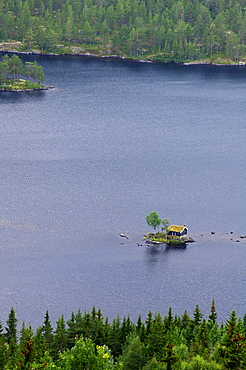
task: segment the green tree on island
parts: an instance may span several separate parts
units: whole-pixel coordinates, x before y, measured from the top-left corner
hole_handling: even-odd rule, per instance
[[[169,220],[167,219],[160,219],[156,211],[152,212],[148,215],[146,217],[146,221],[148,225],[154,228],[155,231],[157,227],[158,229],[160,225],[163,224],[162,231],[165,231],[163,232],[167,233],[168,226],[169,224]]]
[[[163,219],[159,218],[159,216],[157,212],[151,212],[150,214],[146,216],[146,221],[148,225],[154,228],[155,231],[162,224],[164,224],[160,232],[159,230],[155,233],[147,233],[147,235],[145,235],[145,239],[147,239],[147,242],[155,244],[160,243],[165,243],[169,245],[178,246],[184,246],[186,243],[181,237],[168,235],[169,224],[169,220],[167,219]]]
[[[21,60],[18,56],[14,54],[10,59],[9,57],[8,64],[9,72],[12,76],[13,81],[15,82],[19,75],[24,74],[23,65],[22,61]]]
[[[43,81],[44,81],[44,74],[43,67],[40,65],[35,61],[36,62],[26,62],[25,65],[25,75],[32,78],[39,83]]]
[[[154,228],[155,231],[157,227],[159,227],[162,221],[159,217],[157,213],[157,212],[153,211],[155,212],[152,212],[148,215],[146,217],[146,221],[148,225]]]
[[[44,74],[43,67],[36,62],[26,62],[24,66],[21,59],[15,54],[11,57],[6,54],[2,57],[2,62],[0,62],[0,90],[5,90],[10,91],[30,89],[35,89],[43,87],[41,83],[44,79]],[[26,79],[19,79],[19,75]],[[31,82],[30,78],[33,80]]]

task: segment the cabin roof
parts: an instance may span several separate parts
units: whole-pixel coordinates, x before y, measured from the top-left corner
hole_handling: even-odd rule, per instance
[[[178,226],[180,225],[171,225],[168,227],[168,231],[181,232],[186,228],[187,228],[186,225]]]

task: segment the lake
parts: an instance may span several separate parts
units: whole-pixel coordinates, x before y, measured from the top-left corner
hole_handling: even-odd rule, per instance
[[[94,305],[112,320],[118,314],[122,317],[130,313],[132,320],[136,320],[139,314],[145,319],[149,310],[166,315],[170,306],[177,315],[182,315],[185,309],[192,315],[195,305],[199,305],[205,317],[209,316],[211,303],[214,298],[219,321],[225,321],[234,308],[239,318],[246,314],[246,240],[239,237],[245,234],[245,178],[246,78],[245,67],[183,66],[168,64],[154,64],[116,60],[76,57],[21,56],[25,61],[37,60],[44,68],[46,83],[55,87],[47,92],[0,93],[1,114],[0,118],[1,214],[0,244],[1,272],[1,321],[5,322],[11,307],[15,309],[18,320],[36,327],[42,324],[47,309],[53,323],[64,313],[66,320],[70,318],[72,311],[91,310]],[[197,241],[183,249],[152,248],[142,241],[143,234],[152,230],[146,223],[145,216],[155,210],[161,218],[168,218],[171,224],[187,224],[189,235]],[[118,233],[125,233],[130,239],[121,238]]]

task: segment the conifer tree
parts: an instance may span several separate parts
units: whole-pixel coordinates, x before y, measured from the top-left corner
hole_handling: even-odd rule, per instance
[[[14,82],[16,80],[19,75],[23,73],[23,64],[21,60],[18,56],[14,54],[10,59],[9,57],[9,72],[12,76]]]
[[[121,343],[121,324],[119,315],[117,315],[117,318],[113,320],[113,321],[110,327],[109,340],[109,348],[111,349],[113,357],[115,358],[119,356],[121,354],[122,350],[122,344],[124,344],[125,343]]]
[[[13,367],[16,362],[17,354],[17,321],[15,313],[15,311],[12,307],[8,317],[6,331],[6,341],[8,344],[8,365],[10,368]]]
[[[192,342],[193,338],[193,334],[194,324],[190,317],[189,316],[188,312],[185,310],[183,315],[181,319],[181,327],[182,331],[181,332],[185,339],[186,339],[188,347]]]
[[[100,309],[99,308],[96,312],[94,320],[92,323],[92,338],[94,338],[94,340],[95,344],[100,345],[101,345],[105,344],[104,340],[105,336],[105,332],[104,327],[103,317],[102,313]]]
[[[146,349],[144,345],[140,340],[139,336],[135,334],[133,334],[128,337],[128,341],[127,342],[123,348],[122,355],[120,359],[122,362],[124,367],[122,368],[125,370],[136,370],[140,369],[146,364],[147,360],[147,353]]]
[[[199,326],[200,325],[202,320],[203,314],[202,314],[198,304],[197,304],[194,310],[193,315],[193,322],[195,326]]]
[[[73,346],[75,342],[76,333],[75,326],[76,326],[75,321],[75,316],[74,312],[72,312],[71,317],[67,322],[68,327],[67,332],[68,347],[70,350]]]
[[[173,322],[174,320],[172,312],[172,308],[170,307],[168,311],[168,315],[164,317],[164,321],[165,327],[168,329],[166,330],[171,330],[172,328]]]
[[[209,334],[207,323],[205,319],[204,319],[199,327],[198,333],[197,334],[195,338],[194,351],[197,354],[201,355],[205,357],[208,355],[210,347],[210,343]]]
[[[14,308],[12,307],[8,317],[6,331],[6,340],[9,345],[10,352],[11,356],[16,350],[17,346],[17,320]]]
[[[56,327],[54,339],[54,353],[63,352],[67,349],[67,334],[65,320],[63,314],[56,322],[57,326]]]
[[[136,328],[136,332],[139,337],[141,341],[141,342],[145,343],[146,335],[145,337],[146,332],[144,323],[142,321],[141,315],[139,315],[138,318]]]
[[[3,370],[7,359],[7,348],[6,344],[5,335],[3,334],[3,330],[2,323],[0,320],[0,370]]]
[[[164,355],[163,360],[165,364],[166,362],[167,367],[165,368],[168,370],[172,370],[173,366],[177,361],[178,363],[178,358],[174,350],[174,346],[175,347],[173,343],[170,343],[173,341],[169,339],[167,344],[165,345],[164,350]]]
[[[49,351],[51,351],[53,343],[53,330],[50,319],[49,314],[47,309],[44,319],[43,326],[42,325],[43,336],[45,340],[46,345],[46,349]]]
[[[24,368],[29,368],[30,364],[35,360],[36,354],[34,348],[33,331],[31,327],[26,328],[25,323],[23,322],[21,331],[20,332],[21,336],[20,337],[20,342],[18,347],[19,357],[19,363],[23,365],[21,366]]]
[[[131,321],[130,316],[129,314],[126,318],[124,315],[123,321],[121,326],[121,330],[120,337],[122,343],[125,343],[127,336],[131,334],[133,331],[134,326],[132,322]]]
[[[43,335],[43,326],[42,328],[41,326],[36,329],[36,332],[34,336],[34,343],[35,351],[37,351],[38,355],[38,357],[43,357],[45,353],[46,350],[47,352],[47,344],[45,339]]]
[[[163,359],[163,350],[166,344],[167,344],[166,331],[166,330],[161,316],[159,312],[154,318],[153,323],[150,329],[150,331],[147,338],[147,342],[149,354],[150,358],[155,356],[157,360],[159,360]]]
[[[209,319],[208,320],[212,327],[216,322],[217,316],[215,305],[214,300],[213,298],[211,306],[211,312],[209,316]]]
[[[153,324],[153,315],[152,311],[149,311],[147,317],[146,322],[145,320],[146,328],[146,334],[147,336],[150,332],[151,328]]]
[[[235,311],[232,311],[231,315],[227,321],[225,329],[225,333],[220,344],[218,349],[220,356],[223,360],[224,364],[227,369],[239,370],[243,369],[243,367],[246,363],[245,358],[246,360],[246,344],[245,339],[242,333],[238,324],[238,319],[237,319]]]

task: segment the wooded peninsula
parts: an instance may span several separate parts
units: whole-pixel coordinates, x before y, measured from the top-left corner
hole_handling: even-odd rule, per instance
[[[101,310],[93,307],[91,312],[83,312],[72,313],[70,318],[66,323],[63,315],[57,319],[55,329],[52,326],[48,311],[46,311],[43,323],[35,332],[31,326],[26,326],[24,322],[19,333],[17,331],[17,320],[15,311],[12,307],[7,320],[5,332],[0,322],[0,369],[6,370],[23,369],[95,370],[225,370],[229,369],[240,370],[246,369],[246,314],[243,319],[237,318],[234,310],[225,324],[218,324],[215,304],[213,299],[209,316],[206,320],[197,304],[191,317],[185,310],[181,318],[173,313],[171,307],[163,318],[160,313],[153,314],[150,310],[145,321],[139,316],[136,323],[132,322],[129,315],[124,317],[122,321],[118,315],[110,324],[108,317],[103,317]]]
[[[1,0],[0,5],[0,50],[42,53],[46,52],[58,54],[93,54],[99,56],[116,56],[146,60],[153,60],[183,62],[201,61],[199,63],[231,64],[235,63],[242,64],[246,61],[246,0],[128,0]]]

